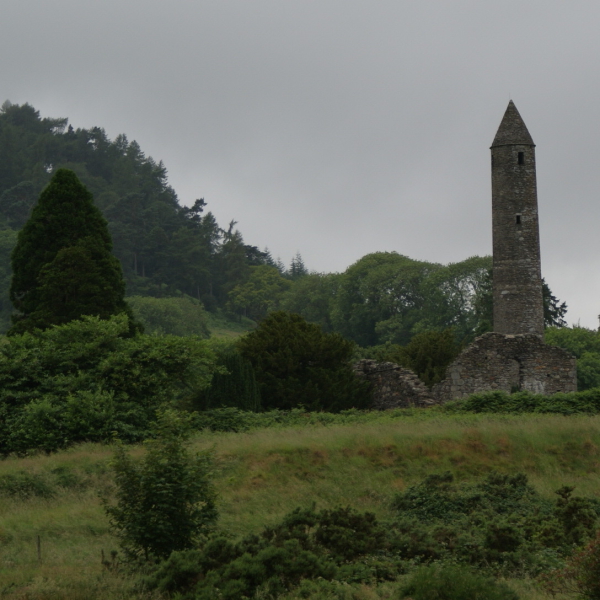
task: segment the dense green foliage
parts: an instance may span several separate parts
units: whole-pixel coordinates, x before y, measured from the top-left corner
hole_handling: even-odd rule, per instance
[[[302,406],[309,410],[324,410],[335,412],[350,408],[367,408],[370,398],[367,384],[357,380],[350,363],[355,345],[336,334],[323,333],[319,326],[308,323],[298,315],[277,311],[269,314],[256,329],[239,340],[237,346],[242,356],[252,364],[259,387],[262,404],[265,409],[288,409]]]
[[[225,370],[214,373],[209,387],[200,391],[194,402],[194,408],[203,412],[216,408],[227,407],[234,407],[243,411],[258,412],[261,408],[260,392],[256,380],[252,363],[241,355],[234,347],[226,346],[217,351],[217,365]],[[200,420],[205,416],[201,415]]]
[[[580,414],[600,414],[600,389],[595,388],[581,392],[559,393],[550,396],[546,396],[525,391],[509,394],[500,391],[477,393],[462,399],[449,402],[443,406],[442,410],[449,412],[500,413],[550,413],[567,415]]]
[[[407,598],[413,600],[519,600],[519,596],[505,585],[496,583],[493,579],[455,565],[434,565],[423,567],[416,571],[402,588],[400,598]]]
[[[29,217],[36,199],[55,173],[63,167],[72,170],[93,196],[98,207],[107,221],[114,247],[114,253],[121,263],[129,295],[167,296],[183,292],[202,300],[207,307],[226,306],[229,291],[246,280],[253,265],[277,265],[268,252],[245,244],[240,233],[234,230],[234,221],[227,230],[220,227],[211,212],[204,214],[205,201],[197,199],[190,208],[181,206],[175,191],[167,184],[167,173],[163,164],[145,156],[138,144],[121,134],[111,141],[102,128],[73,129],[66,119],[42,118],[32,106],[5,103],[0,111],[0,221],[0,251],[7,245],[14,244],[14,232],[21,229]],[[8,285],[0,290],[4,320],[9,313]]]
[[[563,487],[557,491],[558,499],[553,503],[542,498],[528,483],[525,474],[509,475],[493,474],[475,483],[456,483],[450,473],[428,476],[423,482],[396,496],[394,504],[400,518],[393,527],[396,532],[395,545],[404,557],[428,561],[450,559],[481,567],[493,566],[497,570],[508,573],[517,570],[524,572],[537,573],[559,563],[558,559],[568,555],[573,548],[589,540],[594,534],[600,512],[600,501],[573,496],[573,487]]]
[[[564,348],[573,354],[577,359],[577,376],[578,390],[585,390],[596,387],[600,387],[600,332],[575,325],[571,327],[552,327],[547,330],[545,338],[546,343]]]
[[[186,402],[208,383],[214,366],[214,356],[203,341],[196,338],[138,336],[128,337],[129,326],[126,314],[104,321],[96,317],[88,317],[40,332],[12,336],[4,340],[0,347],[0,453],[36,450],[53,451],[79,441],[108,441],[115,434],[127,442],[144,438],[158,406],[175,401]]]
[[[59,168],[43,191],[28,220],[18,235],[17,243],[12,253],[12,278],[10,297],[17,312],[10,333],[21,333],[38,328],[43,329],[56,324],[62,324],[85,315],[95,315],[105,319],[128,310],[124,300],[125,285],[119,261],[111,254],[112,244],[106,222],[94,204],[92,196],[72,171]]]
[[[430,387],[444,379],[447,366],[457,357],[461,348],[457,343],[452,328],[441,331],[430,331],[416,334],[405,347],[394,344],[387,344],[364,350],[362,354],[369,358],[374,358],[379,361],[389,361],[413,370],[424,383]]]
[[[358,512],[348,507],[330,510],[296,509],[275,526],[265,528],[260,535],[248,536],[237,542],[217,535],[192,550],[174,553],[144,581],[148,587],[172,594],[179,593],[184,600],[252,598],[258,590],[273,597],[300,586],[302,580],[327,580],[339,583],[368,583],[396,579],[401,572],[413,572],[400,589],[400,598],[444,598],[451,600],[519,597],[489,576],[501,573],[534,574],[562,564],[571,551],[592,538],[600,512],[600,501],[572,496],[573,488],[562,487],[555,502],[544,499],[529,485],[524,475],[509,476],[493,473],[472,483],[456,483],[450,474],[432,476],[396,496],[393,504],[399,518],[392,522],[379,522],[373,514]],[[481,568],[485,573],[476,574],[468,568]],[[414,569],[424,563],[432,566]]]
[[[229,293],[228,307],[231,311],[240,313],[249,318],[256,320],[264,318],[268,312],[278,309],[286,292],[292,285],[291,281],[283,277],[277,268],[267,265],[250,267],[250,274],[247,281],[234,287]]]
[[[369,582],[394,577],[397,572],[393,564],[379,563],[375,560],[361,561],[364,556],[376,554],[384,543],[385,533],[373,514],[358,512],[350,508],[317,511],[313,508],[304,510],[298,509],[289,514],[277,526],[265,528],[259,536],[251,535],[237,542],[221,537],[215,537],[196,550],[175,553],[146,580],[146,585],[165,592],[182,592],[181,600],[211,600],[217,597],[227,600],[237,600],[241,598],[252,598],[259,588],[273,597],[297,586],[305,579],[334,579],[351,582]]]
[[[299,314],[327,332],[336,332],[364,347],[388,343],[406,345],[416,334],[453,328],[458,342],[463,343],[491,328],[491,257],[474,257],[448,265],[418,261],[389,251],[366,255],[340,274],[310,274],[298,253],[287,269],[267,251],[245,243],[234,221],[222,228],[200,198],[188,207],[181,205],[175,191],[168,185],[166,167],[145,156],[138,144],[121,134],[111,141],[102,128],[72,129],[65,119],[42,118],[32,106],[4,104],[0,112],[0,156],[4,157],[0,173],[0,257],[9,253],[15,242],[15,233],[25,224],[35,200],[55,172],[62,167],[71,169],[92,193],[112,236],[115,256],[120,260],[129,295],[161,297],[188,295],[202,301],[207,311],[224,310],[256,319],[263,318],[269,311],[282,309]],[[546,323],[562,325],[565,307],[545,286]],[[9,268],[0,273],[0,323],[7,323],[11,310],[8,294]],[[81,274],[87,259],[79,254],[61,258]]]
[[[565,567],[544,574],[541,578],[542,584],[553,596],[558,593],[576,593],[578,598],[590,600],[600,600],[600,531],[598,531],[595,539],[568,559]]]
[[[473,257],[462,262],[445,266],[411,259],[393,252],[377,252],[364,257],[351,266],[340,277],[337,300],[332,312],[333,328],[362,346],[370,346],[388,342],[405,345],[414,334],[428,330],[454,327],[459,340],[472,337],[477,326],[479,317],[475,309],[475,301],[485,282],[491,262],[490,257]]]
[[[188,296],[178,297],[159,298],[138,296],[127,297],[127,301],[130,306],[136,319],[143,325],[145,333],[152,335],[162,335],[167,334],[181,336],[195,335],[205,338],[209,338],[208,317],[201,302]]]
[[[119,444],[112,462],[116,485],[116,504],[106,504],[106,511],[128,558],[132,559],[143,556],[145,560],[167,558],[172,552],[192,548],[210,529],[216,520],[215,493],[210,480],[210,456],[206,453],[191,456],[186,446],[189,435],[189,420],[173,411],[160,412],[151,429],[154,437],[146,441],[146,454],[138,465]]]

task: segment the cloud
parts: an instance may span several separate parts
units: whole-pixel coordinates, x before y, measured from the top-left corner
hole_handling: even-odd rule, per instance
[[[511,94],[537,145],[543,272],[555,294],[570,305],[569,319],[595,328],[598,309],[595,275],[600,269],[596,230],[600,209],[597,200],[600,183],[597,110],[600,91],[595,65],[600,49],[596,28],[600,15],[600,4],[589,2],[560,3],[503,1],[494,3],[433,0],[427,2],[335,0],[271,0],[155,1],[13,0],[5,3],[0,29],[1,77],[5,99],[32,104],[47,116],[68,116],[73,126],[103,126],[111,137],[123,132],[140,143],[145,152],[166,163],[171,182],[185,204],[203,196],[222,224],[235,217],[248,243],[268,248],[286,262],[299,250],[310,269],[339,272],[369,251],[394,250],[418,259],[446,262],[491,252],[489,147]]]

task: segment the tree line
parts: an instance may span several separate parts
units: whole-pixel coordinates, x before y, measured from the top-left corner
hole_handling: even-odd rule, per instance
[[[114,254],[121,263],[128,295],[163,297],[185,294],[200,300],[209,308],[225,307],[230,290],[248,279],[251,266],[268,265],[292,279],[305,270],[300,257],[295,257],[288,270],[266,250],[246,244],[234,220],[222,228],[201,198],[190,207],[182,206],[175,191],[168,183],[165,165],[144,154],[139,145],[122,134],[111,140],[101,127],[73,129],[66,118],[42,118],[37,110],[29,104],[17,105],[6,101],[0,111],[0,313],[6,330],[12,308],[8,296],[11,276],[10,255],[16,243],[16,233],[24,226],[41,192],[59,168],[72,170],[94,197],[95,203],[108,223]]]
[[[258,321],[275,309],[298,313],[327,332],[336,332],[364,347],[388,343],[407,344],[415,334],[452,327],[459,342],[465,342],[491,328],[491,257],[473,257],[450,266],[415,260],[393,252],[377,252],[365,256],[342,273],[309,273],[299,252],[287,268],[267,250],[246,244],[233,219],[225,228],[220,226],[202,198],[189,207],[181,205],[175,190],[168,183],[166,166],[145,155],[138,143],[121,134],[111,141],[101,127],[73,129],[66,118],[43,118],[30,104],[16,105],[6,101],[0,111],[0,259],[0,318],[6,331],[13,308],[9,298],[11,276],[10,257],[19,231],[25,224],[42,190],[60,167],[71,170],[94,197],[94,202],[107,222],[114,255],[120,260],[127,296],[163,298],[187,296],[199,300],[208,311],[220,311]],[[566,308],[546,288],[547,325],[561,325]]]

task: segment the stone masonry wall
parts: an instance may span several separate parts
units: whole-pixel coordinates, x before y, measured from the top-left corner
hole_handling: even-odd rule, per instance
[[[354,365],[355,372],[361,378],[368,380],[373,386],[373,409],[382,410],[393,408],[422,407],[430,406],[435,403],[430,391],[414,372],[391,362],[377,362],[373,360],[363,359]]]
[[[447,369],[445,380],[433,387],[432,394],[436,401],[445,402],[479,392],[501,390],[509,393],[516,390],[523,390],[549,395],[559,392],[569,392],[576,391],[576,359],[566,351],[560,348],[544,344],[538,335],[532,334],[506,335],[498,333],[486,333],[467,347]]]
[[[491,148],[492,163],[493,298],[493,319],[494,331],[503,334],[524,334],[533,333],[543,337],[544,329],[537,194],[535,146],[527,128],[513,102],[510,101]]]

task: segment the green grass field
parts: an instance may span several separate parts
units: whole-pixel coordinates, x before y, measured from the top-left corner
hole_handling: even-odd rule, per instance
[[[350,505],[361,511],[370,510],[382,518],[391,518],[390,502],[394,494],[421,480],[425,475],[449,470],[464,481],[492,471],[527,473],[532,486],[549,498],[562,485],[576,485],[576,493],[600,498],[600,416],[565,417],[550,415],[501,416],[495,415],[448,415],[424,411],[393,419],[382,414],[380,420],[364,423],[259,429],[244,433],[199,433],[193,442],[197,449],[213,448],[216,465],[215,481],[219,492],[220,528],[235,536],[259,531],[264,525],[273,524],[294,508],[316,503],[318,508]],[[134,589],[125,571],[101,566],[101,551],[109,561],[111,551],[119,548],[111,535],[99,496],[111,496],[110,447],[89,444],[49,456],[5,459],[0,465],[0,597],[26,600],[152,598],[141,590]],[[394,598],[394,584],[383,584],[376,589],[359,585],[348,599]],[[525,599],[547,599],[530,581],[511,580],[510,584]],[[41,562],[38,558],[37,535],[40,539]],[[139,446],[130,450],[141,455]]]
[[[229,338],[234,339],[256,327],[256,323],[244,317],[239,316],[239,320],[231,320],[227,318],[221,313],[213,313],[206,311],[207,320],[207,324],[211,337],[224,338]]]

